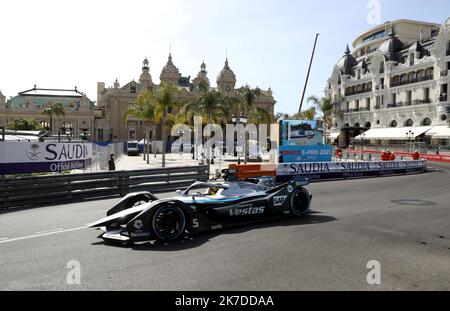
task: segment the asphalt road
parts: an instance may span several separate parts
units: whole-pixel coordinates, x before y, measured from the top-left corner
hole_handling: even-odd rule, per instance
[[[313,213],[309,218],[282,220],[201,236],[167,245],[143,245],[132,247],[118,247],[105,245],[97,237],[100,232],[85,227],[85,224],[101,218],[117,199],[12,211],[0,214],[0,290],[450,290],[450,165],[432,164],[441,171],[421,175],[316,183],[308,186],[313,194]],[[369,271],[366,266],[371,259],[381,263],[381,285],[367,285],[366,276]],[[77,260],[81,268],[81,285],[67,285],[68,261]]]

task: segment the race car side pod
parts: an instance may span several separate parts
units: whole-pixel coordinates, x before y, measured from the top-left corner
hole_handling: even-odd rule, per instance
[[[259,177],[263,176],[272,177],[276,177],[276,164],[250,164],[244,165],[230,164],[229,169],[235,170],[236,178],[239,180],[243,180],[254,177]]]

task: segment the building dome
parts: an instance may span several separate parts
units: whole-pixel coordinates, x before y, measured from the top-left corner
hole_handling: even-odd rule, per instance
[[[139,82],[145,86],[150,86],[152,83],[152,79],[149,70],[149,62],[147,58],[148,57],[146,57],[143,62],[142,72],[140,76]]]
[[[163,67],[160,77],[160,81],[168,83],[173,84],[178,84],[179,80],[181,76],[179,72],[179,70],[173,63],[171,54],[169,54],[168,60],[167,64]]]
[[[226,59],[224,67],[220,73],[217,79],[217,83],[219,84],[224,83],[231,83],[235,84],[236,82],[236,76],[229,66],[228,59]]]
[[[403,45],[403,43],[397,38],[393,27],[392,28],[391,32],[389,35],[389,39],[388,39],[380,46],[378,50],[385,56],[386,61],[398,61],[397,53],[402,49]]]
[[[207,76],[206,65],[203,61],[200,68],[201,68],[196,78],[193,80],[194,86],[198,87],[202,82],[206,83],[209,87],[210,83],[210,82]]]
[[[345,53],[345,55],[341,58],[337,65],[340,70],[342,74],[348,75],[352,75],[353,67],[357,65],[357,61],[356,60],[350,52],[349,48],[348,44]]]

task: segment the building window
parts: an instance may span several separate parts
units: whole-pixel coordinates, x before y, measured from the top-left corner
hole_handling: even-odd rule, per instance
[[[412,119],[408,119],[405,123],[405,126],[408,127],[412,127],[414,123]]]
[[[412,66],[415,64],[415,59],[414,54],[410,54],[409,59],[409,65]]]
[[[390,127],[394,128],[397,127],[398,124],[396,120],[393,120],[392,122],[391,120]]]
[[[104,129],[102,128],[98,128],[97,131],[97,140],[99,141],[103,141],[104,139]]]
[[[366,98],[366,109],[369,110],[370,110],[371,99],[370,98]]]
[[[441,121],[446,121],[447,120],[447,116],[448,115],[445,114],[441,115],[441,119],[440,117]]]
[[[129,130],[129,139],[131,140],[135,140],[136,138],[136,131],[134,130]]]
[[[354,124],[355,129],[356,128],[360,128],[360,122],[359,124],[358,122]]]
[[[425,101],[429,101],[430,97],[430,88],[424,88],[424,93],[423,100]]]
[[[382,62],[381,64],[380,62],[379,72],[380,74],[384,74],[384,62]]]
[[[422,125],[425,126],[429,126],[433,123],[432,122],[430,118],[426,118],[422,121]]]
[[[406,102],[407,105],[411,105],[412,99],[412,91],[407,91]]]
[[[380,125],[380,120],[377,120],[376,123],[378,125]]]
[[[370,122],[366,122],[364,127],[367,129],[370,129],[371,127],[371,123]]]
[[[131,85],[130,88],[130,93],[136,93],[136,86],[135,85]]]
[[[49,128],[49,123],[46,121],[41,121],[40,124],[42,128],[48,131],[50,127]]]
[[[391,101],[392,105],[395,105],[396,103],[396,99],[397,99],[396,95],[397,95],[395,92],[393,95],[392,93]]]
[[[355,103],[355,109],[358,110],[359,110],[359,100],[356,100]]]

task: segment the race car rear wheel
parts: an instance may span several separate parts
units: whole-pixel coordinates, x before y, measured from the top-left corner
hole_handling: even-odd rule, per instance
[[[157,238],[161,240],[166,241],[174,240],[178,238],[184,233],[186,226],[186,218],[184,213],[182,209],[181,209],[176,206],[166,205],[160,207],[155,213],[152,218],[152,229]]]
[[[291,197],[291,210],[294,215],[299,217],[308,215],[310,211],[311,199],[311,197],[308,191],[304,188],[296,188],[293,193]]]

